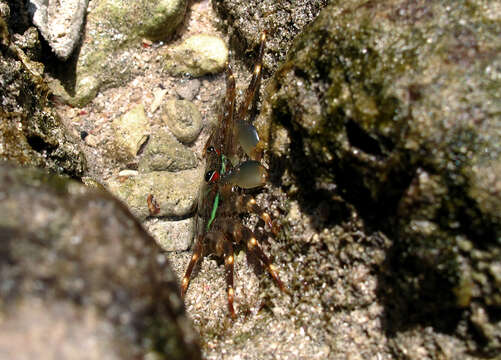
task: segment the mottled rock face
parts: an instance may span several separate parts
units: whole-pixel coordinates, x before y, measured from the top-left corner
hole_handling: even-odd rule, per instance
[[[94,99],[99,90],[119,84],[130,79],[136,70],[134,62],[130,61],[128,51],[139,44],[142,38],[155,40],[164,39],[171,35],[179,24],[183,21],[187,4],[186,0],[172,0],[136,1],[132,3],[128,1],[114,1],[102,0],[90,5],[90,10],[86,18],[85,32],[76,62],[71,66],[75,68],[69,79],[62,80],[60,84],[56,81],[51,84],[52,91],[67,102],[77,106],[84,106]],[[66,90],[74,87],[74,92],[70,93]],[[67,89],[63,88],[63,82]]]
[[[43,71],[43,65],[30,59],[27,55],[35,56],[39,53],[40,43],[35,29],[31,28],[25,31],[23,35],[14,35],[7,52],[7,38],[0,54],[0,101],[1,105],[0,114],[0,159],[13,161],[21,165],[46,167],[58,172],[64,172],[77,176],[81,176],[85,168],[85,160],[77,143],[47,102],[48,90],[42,77]],[[6,27],[6,38],[11,37]]]
[[[380,293],[389,295],[398,310],[389,315],[395,327],[409,317],[418,322],[433,313],[433,325],[453,328],[459,319],[454,309],[474,306],[500,308],[501,304],[498,276],[490,268],[498,269],[500,255],[501,221],[499,210],[501,203],[499,162],[501,137],[498,115],[500,110],[500,43],[494,40],[501,32],[495,5],[469,7],[452,2],[407,1],[359,2],[334,4],[324,9],[317,20],[296,39],[285,63],[277,72],[267,90],[269,94],[260,123],[260,134],[267,138],[278,166],[285,159],[287,174],[292,174],[300,191],[335,183],[343,197],[356,205],[363,216],[394,239],[394,252],[387,263],[395,272]],[[498,349],[501,330],[497,324],[494,336],[482,327],[490,351]],[[264,120],[269,115],[272,125]]]
[[[268,33],[267,40],[267,55],[264,60],[264,67],[274,69],[285,59],[285,55],[295,36],[309,23],[315,18],[323,7],[327,5],[328,0],[297,0],[293,1],[283,0],[213,0],[212,4],[217,13],[225,20],[229,31],[232,35],[232,45],[238,49],[237,53],[245,54],[250,48],[257,46],[259,39],[258,34],[265,29]]]
[[[196,337],[190,328],[183,307],[175,277],[154,241],[122,205],[104,192],[90,189],[64,178],[48,175],[40,170],[18,169],[2,164],[0,168],[0,191],[3,195],[0,204],[0,259],[0,294],[3,299],[0,348],[0,353],[7,358],[53,358],[51,354],[64,354],[77,359],[134,359],[148,354],[175,359],[199,359],[200,355],[196,346]]]

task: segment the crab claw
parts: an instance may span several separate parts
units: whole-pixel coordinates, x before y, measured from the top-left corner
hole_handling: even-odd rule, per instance
[[[258,161],[250,160],[242,163],[238,165],[220,180],[224,183],[230,183],[238,186],[245,189],[249,189],[261,186],[265,184],[267,176],[267,171]]]
[[[253,152],[257,145],[259,141],[259,137],[255,127],[251,124],[247,122],[243,121],[238,121],[237,123],[238,135],[238,139],[241,146],[247,155],[251,157],[253,156]]]

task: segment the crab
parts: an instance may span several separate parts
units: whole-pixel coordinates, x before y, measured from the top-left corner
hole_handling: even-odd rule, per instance
[[[273,223],[269,214],[259,207],[255,199],[243,190],[262,187],[267,181],[267,170],[260,162],[260,152],[257,148],[259,138],[255,127],[246,120],[248,109],[253,99],[260,79],[266,36],[265,31],[261,35],[258,56],[250,82],[244,96],[243,101],[235,113],[235,80],[230,65],[226,65],[226,94],[222,112],[215,127],[211,133],[204,148],[203,156],[206,160],[205,177],[200,191],[195,220],[196,225],[195,240],[192,256],[181,282],[181,296],[184,297],[189,285],[191,274],[198,261],[204,256],[213,253],[219,257],[224,257],[228,307],[230,316],[235,320],[234,299],[234,244],[245,243],[248,253],[253,254],[267,271],[280,289],[286,292],[286,288],[280,278],[277,269],[262,249],[256,235],[247,227],[241,224],[240,214],[250,212],[258,214],[275,236],[278,231],[277,226]],[[240,161],[246,153],[247,160]]]

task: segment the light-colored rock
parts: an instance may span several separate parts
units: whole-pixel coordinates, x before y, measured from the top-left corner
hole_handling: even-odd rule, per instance
[[[84,16],[88,4],[88,0],[30,0],[28,4],[28,10],[32,16],[33,22],[37,27],[44,38],[49,44],[56,55],[62,60],[66,60],[73,51],[80,37]]]
[[[164,66],[166,71],[174,75],[181,75],[188,74],[195,77],[221,72],[224,68],[228,60],[228,48],[222,39],[214,35],[202,34],[190,36],[180,44],[172,48],[167,51]]]
[[[123,115],[113,120],[112,125],[116,135],[115,140],[119,147],[120,147],[127,151],[131,155],[135,157],[143,142],[144,142],[149,131],[148,126],[148,122],[143,105],[139,104]]]
[[[135,48],[141,40],[145,38],[157,40],[168,37],[184,19],[187,0],[143,0],[139,1],[115,0],[100,0],[92,10],[87,14],[84,36],[75,68],[75,75],[70,84],[65,84],[66,88],[75,88],[74,94],[68,94],[64,86],[58,85],[56,80],[50,84],[51,90],[69,104],[80,107],[84,106],[94,98],[99,90],[115,86],[131,79],[136,63],[133,58],[131,48]]]
[[[165,171],[158,171],[141,174],[126,179],[114,178],[108,180],[106,184],[109,191],[123,201],[135,216],[142,220],[151,215],[148,208],[147,197],[152,194],[160,210],[156,216],[185,216],[191,213],[194,209],[197,200],[199,187],[202,179],[202,168],[196,169],[186,170],[173,173]]]
[[[193,218],[176,221],[167,221],[156,219],[146,220],[144,224],[145,228],[153,235],[158,245],[165,251],[183,251],[188,250],[193,240],[194,228],[194,222]]]

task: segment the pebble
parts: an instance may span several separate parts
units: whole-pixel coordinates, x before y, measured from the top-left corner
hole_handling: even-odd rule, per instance
[[[187,74],[194,77],[199,77],[208,74],[213,74],[221,72],[224,68],[228,60],[228,48],[221,38],[213,35],[203,34],[200,34],[189,37],[180,44],[168,50],[166,54],[164,67],[167,72],[175,76],[184,76]]]

